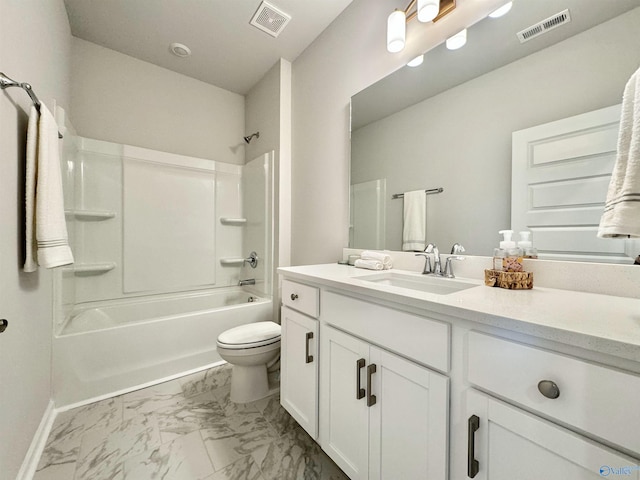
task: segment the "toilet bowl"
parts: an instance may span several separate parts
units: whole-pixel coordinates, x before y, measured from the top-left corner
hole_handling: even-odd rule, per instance
[[[281,326],[270,321],[247,324],[227,330],[218,336],[217,343],[217,350],[220,356],[232,366],[231,388],[230,397],[231,401],[237,403],[248,403],[266,397],[270,393],[268,384],[267,365],[278,358],[280,353],[281,333]]]

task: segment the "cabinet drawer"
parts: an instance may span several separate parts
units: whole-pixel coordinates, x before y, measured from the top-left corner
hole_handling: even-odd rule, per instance
[[[282,303],[286,306],[315,318],[319,317],[319,290],[317,288],[283,279],[282,286]]]
[[[468,339],[468,379],[470,383],[591,434],[636,453],[640,453],[640,410],[637,403],[640,396],[640,376],[559,354],[476,332],[470,332]],[[555,398],[549,398],[541,393],[538,383],[544,380],[554,382],[560,395]]]
[[[446,323],[415,315],[329,292],[324,292],[322,300],[322,321],[346,331],[405,357],[444,372],[449,371],[450,326]]]

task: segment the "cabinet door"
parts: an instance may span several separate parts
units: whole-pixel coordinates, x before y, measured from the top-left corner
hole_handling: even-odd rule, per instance
[[[468,477],[478,480],[540,480],[565,480],[569,479],[594,480],[605,477],[618,478],[621,474],[626,478],[638,480],[640,476],[637,462],[615,451],[547,421],[472,390],[467,390],[467,416],[472,422],[477,417],[479,428],[472,434],[469,428],[470,439],[467,462],[477,460],[478,470],[476,475],[468,474]]]
[[[376,371],[372,378],[372,392],[376,397],[376,402],[370,409],[370,479],[413,479],[446,480],[448,461],[447,455],[448,437],[448,378],[430,371],[407,360],[375,347],[370,348],[370,363],[376,366]]]
[[[368,479],[368,422],[369,410],[366,403],[366,366],[368,362],[369,344],[328,326],[322,325],[321,330],[322,339],[320,357],[321,361],[320,374],[320,443],[323,449],[351,479]]]
[[[312,438],[317,439],[318,419],[318,321],[296,312],[286,307],[282,307],[281,312],[282,337],[281,346],[281,404],[309,434]]]

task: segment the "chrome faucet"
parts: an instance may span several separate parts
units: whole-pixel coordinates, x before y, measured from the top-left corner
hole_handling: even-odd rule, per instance
[[[422,274],[428,274],[441,275],[441,267],[439,249],[433,244],[431,243],[427,245],[424,251],[426,253],[419,253],[414,256],[425,256],[425,263],[424,268]],[[434,257],[433,264],[431,261],[431,253]]]
[[[255,279],[252,278],[252,279],[239,280],[239,286],[254,285],[255,285]]]
[[[441,275],[441,265],[440,254],[438,248],[433,243],[429,243],[425,249],[425,253],[429,254],[433,253],[434,257],[433,263],[431,271],[434,275]]]
[[[451,249],[451,255],[457,255],[466,251],[464,247],[459,243],[454,243],[454,244]]]
[[[466,257],[463,256],[451,255],[446,260],[444,272],[443,271],[442,276],[449,278],[455,278],[455,276],[453,272],[452,261],[461,261],[465,260]]]

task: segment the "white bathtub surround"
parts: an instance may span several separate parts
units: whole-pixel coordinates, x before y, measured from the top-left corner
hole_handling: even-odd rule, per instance
[[[247,323],[270,320],[272,316],[272,302],[270,298],[260,298],[250,291],[239,287],[161,297],[98,303],[80,310],[62,333],[53,337],[53,395],[58,407],[69,405],[141,386],[154,381],[221,361],[216,349],[216,339],[224,330]],[[93,329],[96,323],[101,323],[101,329],[86,330],[87,325]],[[248,302],[250,297],[257,301]]]
[[[249,478],[260,480],[303,477],[347,479],[279,405],[279,398],[275,396],[239,407],[229,403],[229,366],[223,366],[59,414],[33,480],[86,480],[96,478],[114,478],[140,480],[163,478],[191,480],[198,478],[206,479]]]

